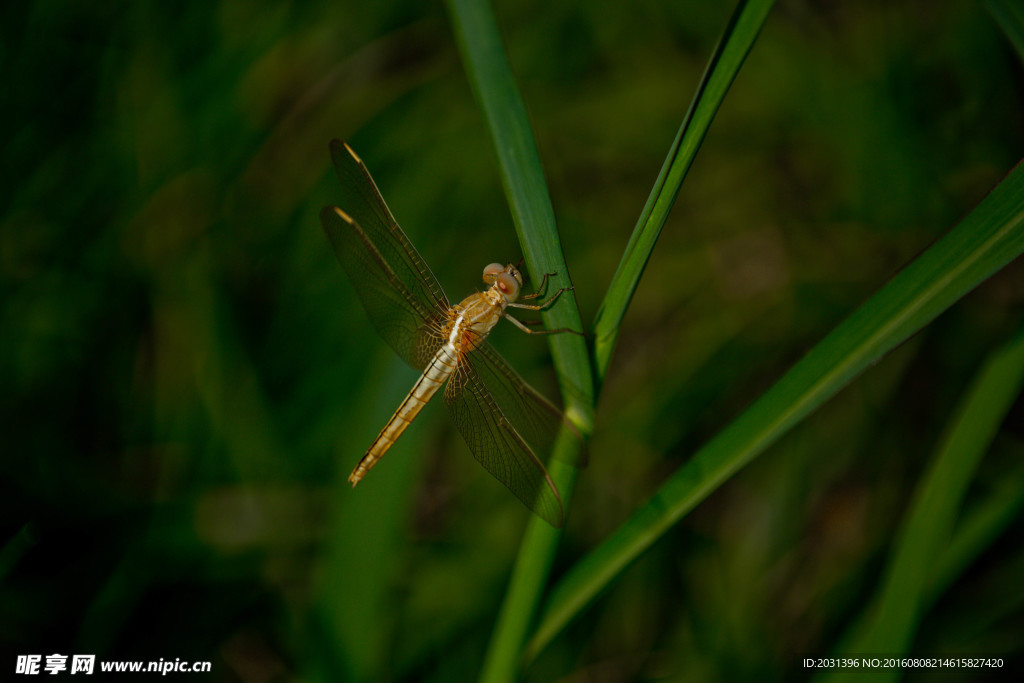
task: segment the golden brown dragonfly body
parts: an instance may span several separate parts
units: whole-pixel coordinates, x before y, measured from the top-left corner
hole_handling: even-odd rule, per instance
[[[375,328],[405,361],[423,373],[347,479],[354,487],[387,451],[426,404],[443,387],[444,402],[476,459],[534,512],[555,526],[562,525],[563,514],[560,496],[538,455],[547,453],[564,418],[554,406],[522,380],[485,339],[503,316],[527,333],[552,333],[566,330],[535,331],[506,313],[507,307],[540,310],[551,304],[565,290],[560,290],[539,305],[516,302],[538,298],[538,294],[520,296],[524,278],[515,266],[493,263],[484,268],[483,279],[489,287],[451,306],[433,274],[395,221],[361,159],[345,143],[331,141],[331,156],[345,196],[346,208],[326,207],[320,217],[340,263],[350,276]]]

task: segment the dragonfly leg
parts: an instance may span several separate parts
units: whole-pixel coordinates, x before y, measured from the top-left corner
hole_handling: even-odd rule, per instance
[[[533,321],[527,322],[521,321],[510,315],[506,314],[505,317],[517,327],[524,332],[528,334],[547,334],[570,333],[582,336],[586,336],[582,333],[568,328],[561,328],[550,330],[538,330],[530,329],[527,325],[539,323],[541,321]]]
[[[531,294],[519,297],[522,300],[530,300],[538,298],[545,289],[548,278],[555,275],[555,273],[545,273],[540,284],[535,289],[535,291]]]
[[[507,305],[510,307],[531,310],[543,310],[553,304],[563,292],[574,289],[574,287],[566,287],[560,289],[549,298],[539,304],[523,304],[511,302]],[[520,298],[529,299],[534,297],[530,296]]]

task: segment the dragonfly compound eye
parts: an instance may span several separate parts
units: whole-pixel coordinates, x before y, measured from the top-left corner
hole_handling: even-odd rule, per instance
[[[498,275],[504,272],[504,268],[501,264],[493,263],[486,266],[483,271],[483,281],[489,285],[494,283]]]
[[[511,301],[516,299],[519,295],[520,285],[515,277],[508,273],[502,272],[495,277],[499,288],[504,295]]]

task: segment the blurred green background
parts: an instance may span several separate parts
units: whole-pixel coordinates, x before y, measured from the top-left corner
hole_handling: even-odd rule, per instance
[[[331,137],[347,138],[369,166],[394,213],[453,299],[477,288],[483,264],[520,258],[489,139],[463,73],[441,3],[67,2],[39,0],[0,9],[0,115],[5,133],[2,183],[0,376],[5,440],[0,461],[0,643],[7,668],[16,654],[93,653],[104,659],[210,659],[223,681],[468,680],[478,672],[528,513],[476,464],[442,408],[432,405],[355,491],[344,479],[416,379],[370,326],[319,225],[318,210],[338,200],[326,146]],[[675,469],[891,275],[956,222],[1024,155],[1024,77],[1020,58],[981,4],[970,2],[806,2],[780,1],[705,140],[625,321],[554,576],[621,524]],[[954,406],[988,352],[1020,326],[1024,268],[1018,260],[880,363],[715,494],[656,545],[526,670],[530,680],[783,680],[806,677],[799,658],[828,652],[877,587],[898,523]],[[700,2],[498,2],[494,9],[530,112],[583,318],[591,321],[732,5]],[[927,615],[913,651],[1024,655],[1024,521],[1019,514]],[[1024,487],[1024,406],[1018,400],[968,492],[968,505],[1000,487]],[[500,350],[545,393],[556,396],[546,343],[503,325],[492,337]]]

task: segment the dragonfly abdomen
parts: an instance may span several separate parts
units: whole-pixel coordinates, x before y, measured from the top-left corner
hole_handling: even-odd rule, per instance
[[[383,456],[453,372],[457,363],[456,350],[449,344],[445,344],[438,351],[398,408],[348,478],[349,483],[354,487]]]

